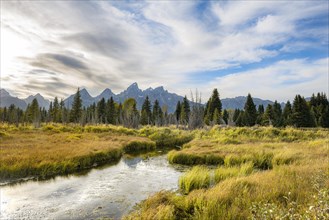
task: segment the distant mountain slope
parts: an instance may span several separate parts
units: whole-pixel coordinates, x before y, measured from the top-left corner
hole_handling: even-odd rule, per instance
[[[95,97],[95,101],[97,102],[101,100],[103,98],[106,100],[110,98],[111,96],[114,97],[115,97],[115,95],[110,89],[106,88],[101,94]]]
[[[95,102],[97,102],[97,100],[89,94],[89,93],[86,89],[82,89],[80,90],[80,94],[82,101],[82,105],[86,107],[93,104]],[[70,95],[68,98],[67,97],[64,101],[66,107],[71,107],[74,100],[74,98],[75,94]]]
[[[127,89],[116,95],[110,89],[106,89],[99,95],[95,97],[91,96],[86,89],[82,89],[80,92],[83,103],[83,106],[87,107],[95,102],[96,103],[103,98],[107,100],[112,96],[115,102],[119,103],[123,103],[126,99],[130,98],[134,98],[137,103],[137,109],[140,110],[145,99],[148,95],[152,105],[156,99],[159,101],[160,106],[167,106],[169,112],[171,113],[175,111],[176,105],[178,101],[182,101],[183,97],[178,95],[174,93],[170,93],[161,86],[154,89],[150,88],[143,90],[139,88],[137,83],[132,83]],[[75,93],[64,100],[65,105],[71,107]]]
[[[26,102],[25,101],[20,99],[16,97],[11,96],[5,89],[1,89],[0,92],[0,107],[8,107],[12,104],[16,105],[15,106],[25,110],[27,106]]]
[[[143,90],[139,88],[137,83],[133,83],[125,90],[118,94],[114,94],[109,88],[105,89],[102,93],[93,98],[85,88],[80,90],[83,106],[87,107],[88,106],[99,101],[103,98],[107,101],[112,95],[115,102],[119,103],[123,103],[126,99],[130,98],[134,98],[137,103],[137,108],[140,110],[145,99],[147,95],[150,99],[152,106],[156,98],[159,102],[160,106],[166,106],[169,113],[173,113],[175,111],[177,102],[183,100],[183,96],[180,96],[174,93],[170,93],[161,86],[154,89],[150,88]],[[38,94],[34,96],[30,96],[25,99],[20,99],[16,97],[11,96],[5,89],[1,89],[1,96],[0,107],[8,107],[13,104],[23,109],[26,109],[27,104],[31,103],[35,97],[38,101],[39,105],[48,109],[49,107],[49,101],[45,99],[42,95]],[[221,100],[222,102],[223,109],[243,109],[246,101],[246,96],[239,96],[234,98],[225,98]],[[263,104],[265,108],[269,104],[273,104],[273,101],[268,100],[264,100],[257,98],[253,98],[254,102],[257,106]],[[74,99],[74,93],[64,100],[65,106],[71,107]],[[282,108],[285,103],[281,103]]]
[[[237,96],[239,97],[231,98],[225,98],[221,100],[223,109],[243,109],[247,98],[246,96]],[[266,108],[268,104],[272,104],[275,102],[268,100],[264,100],[257,98],[253,98],[254,103],[256,106],[256,107],[262,104]]]
[[[39,94],[33,95],[35,96],[31,95],[25,99],[24,100],[26,104],[28,104],[32,103],[33,99],[36,98],[40,107],[47,109],[49,108],[50,101],[45,99],[43,96],[38,93]]]

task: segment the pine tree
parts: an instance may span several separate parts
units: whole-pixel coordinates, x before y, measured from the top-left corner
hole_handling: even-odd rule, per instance
[[[216,108],[219,114],[219,117],[221,117],[222,105],[221,101],[219,97],[219,94],[217,89],[214,89],[212,95],[208,101],[207,105],[206,106],[206,111],[205,122],[209,124],[210,122],[214,121],[214,115]],[[220,120],[219,118],[218,120]]]
[[[324,109],[320,117],[319,122],[321,126],[325,128],[329,128],[329,105],[327,105]]]
[[[261,125],[263,125],[264,113],[264,107],[262,104],[258,106],[257,115],[256,124]]]
[[[40,126],[41,118],[41,113],[38,102],[36,98],[34,98],[30,106],[30,109],[27,111],[31,112],[29,113],[31,118],[30,119],[32,123],[33,123],[35,127],[39,127]]]
[[[117,114],[117,124],[123,124],[123,107],[121,103],[119,103],[119,105],[117,107],[117,112],[116,110]]]
[[[50,102],[48,112],[48,121],[54,121],[53,112],[53,104],[54,103]]]
[[[248,94],[246,102],[244,108],[244,121],[246,126],[254,126],[256,122],[257,114],[256,107],[250,94]]]
[[[155,100],[153,108],[152,117],[153,115],[153,123],[158,126],[161,125],[162,125],[163,117],[163,113],[158,101],[159,100]]]
[[[141,115],[141,124],[143,125],[147,125],[152,123],[151,119],[152,119],[151,105],[149,99],[149,97],[147,96],[142,106]]]
[[[233,118],[233,122],[236,122],[240,114],[240,109],[235,109],[234,111]]]
[[[310,101],[311,112],[314,116],[315,120],[317,126],[328,127],[328,119],[325,117],[327,113],[327,108],[329,105],[328,98],[327,100],[326,94],[322,93],[318,93],[316,97],[314,94],[313,94]]]
[[[216,108],[214,113],[213,116],[213,121],[212,119],[213,124],[217,124],[216,125],[220,124],[220,121],[221,117],[219,112],[217,108]]]
[[[181,103],[182,102],[178,101],[176,107],[175,114],[177,122],[181,121],[180,120],[181,110]]]
[[[59,102],[57,97],[55,97],[53,104],[53,121],[56,122],[60,122],[60,107]]]
[[[2,111],[1,117],[1,121],[4,122],[8,121],[7,116],[7,107],[4,107]]]
[[[65,100],[61,99],[60,104],[60,117],[59,122],[66,123],[68,122],[68,111],[65,106],[64,101]]]
[[[189,121],[190,107],[189,102],[186,96],[185,96],[181,105],[181,109],[180,120],[181,124],[187,125]]]
[[[240,109],[239,114],[235,122],[237,126],[244,126],[246,125],[245,120],[245,113],[242,109],[241,111]]]
[[[105,123],[107,121],[106,112],[106,105],[104,97],[97,103],[97,109],[98,119],[99,123]]]
[[[229,114],[227,110],[225,109],[224,108],[223,115],[223,119],[228,126],[228,124]]]
[[[292,125],[291,116],[292,118],[292,107],[290,101],[287,101],[287,102],[283,110],[282,116],[283,120],[283,125],[288,126]]]
[[[313,121],[309,106],[307,104],[306,100],[302,97],[300,95],[296,95],[296,96],[293,103],[292,112],[292,116],[291,121],[292,119],[292,124],[296,127],[310,127],[314,126],[315,122]]]
[[[274,116],[274,112],[273,107],[270,103],[266,108],[264,115],[263,123],[261,124],[266,125],[273,125]]]
[[[77,123],[79,122],[82,114],[82,102],[79,87],[78,89],[74,97],[74,98],[71,111],[70,112],[70,122]]]
[[[282,120],[282,111],[281,106],[276,100],[273,105],[273,126],[276,127],[281,127],[283,125]]]
[[[116,110],[115,103],[112,96],[111,96],[109,100],[108,100],[106,105],[107,111],[107,122],[110,124],[114,124],[116,123],[116,119],[117,115],[116,114]]]

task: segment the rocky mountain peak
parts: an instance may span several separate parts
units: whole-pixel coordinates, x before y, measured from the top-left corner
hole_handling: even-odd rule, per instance
[[[6,97],[11,95],[5,90],[5,89],[1,89],[0,91],[1,97]]]

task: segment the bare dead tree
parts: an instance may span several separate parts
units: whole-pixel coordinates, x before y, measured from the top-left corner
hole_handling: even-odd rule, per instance
[[[202,104],[201,93],[200,94],[196,88],[195,95],[194,97],[192,90],[191,93],[191,110],[188,124],[188,128],[192,130],[192,129],[201,128],[204,126],[204,122],[203,118],[204,112],[204,108]]]

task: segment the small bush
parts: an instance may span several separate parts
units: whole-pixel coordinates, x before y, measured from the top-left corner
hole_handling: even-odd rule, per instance
[[[138,141],[132,141],[124,146],[124,150],[126,153],[130,153],[138,151],[153,150],[157,147],[156,146],[154,142],[148,142],[142,141],[144,142]]]
[[[195,166],[189,171],[185,173],[180,177],[179,182],[179,186],[183,193],[187,194],[191,191],[195,189],[208,188],[210,184],[210,177],[209,170],[207,167],[201,166]]]

